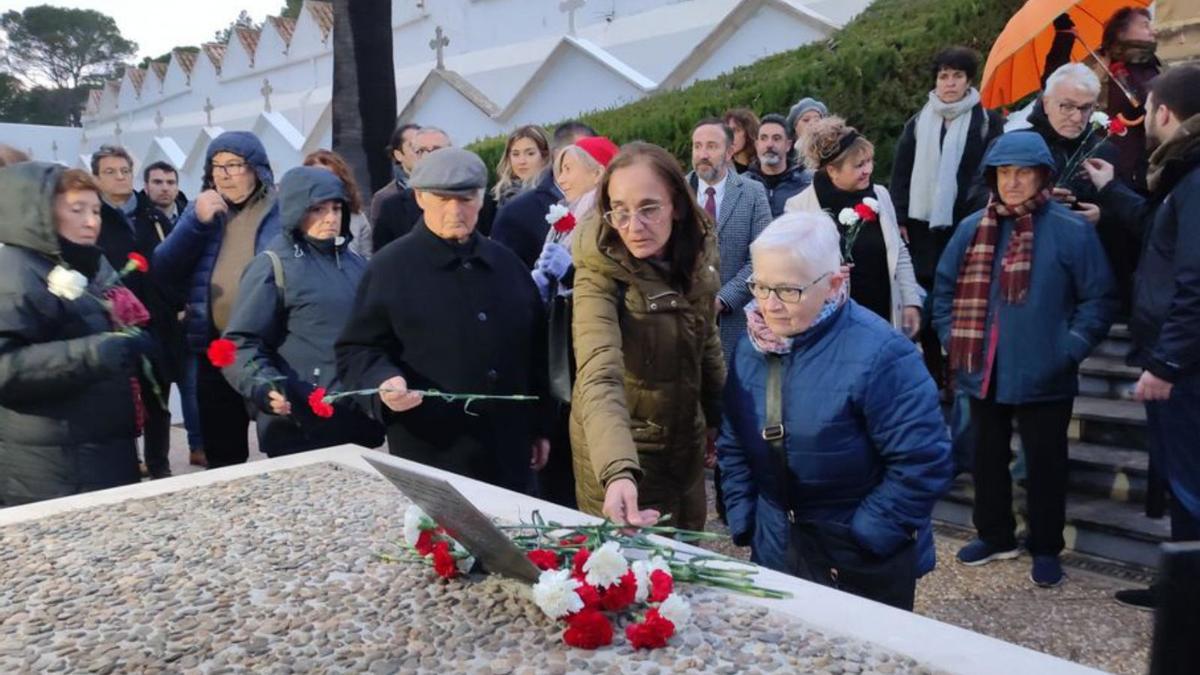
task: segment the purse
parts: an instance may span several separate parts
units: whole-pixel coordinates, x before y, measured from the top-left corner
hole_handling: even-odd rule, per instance
[[[548,309],[547,335],[549,394],[555,400],[564,404],[570,404],[575,368],[572,340],[572,298],[552,291]]]
[[[766,392],[766,424],[762,432],[778,465],[778,474],[783,482],[783,496],[789,524],[789,538],[787,555],[788,571],[794,576],[905,610],[912,611],[915,593],[917,548],[915,538],[911,537],[896,551],[885,557],[878,556],[858,544],[849,526],[835,521],[796,520],[796,501],[792,492],[791,474],[787,464],[785,444],[786,431],[782,422],[782,361],[778,355],[767,355],[768,373]]]

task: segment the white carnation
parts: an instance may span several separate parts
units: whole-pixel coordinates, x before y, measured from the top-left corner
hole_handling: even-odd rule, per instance
[[[675,625],[676,630],[680,630],[690,619],[691,611],[689,604],[675,593],[673,593],[659,605],[658,609],[660,615],[668,620]]]
[[[570,569],[541,571],[538,582],[532,588],[533,599],[536,605],[551,619],[558,619],[568,614],[582,610],[585,603],[576,591],[580,584],[577,580],[572,578]]]
[[[850,226],[858,222],[859,218],[858,214],[852,208],[844,208],[839,212],[838,217],[839,222],[843,225]]]
[[[629,570],[628,562],[622,554],[618,543],[614,541],[608,541],[593,553],[584,564],[583,569],[586,574],[585,581],[598,588],[607,588],[618,583],[623,575]]]
[[[569,210],[565,205],[558,204],[551,205],[545,218],[546,222],[552,226],[564,217],[569,214]]]
[[[1101,111],[1096,111],[1091,114],[1090,123],[1103,127],[1107,127],[1110,123],[1110,119],[1108,115]]]
[[[88,284],[86,277],[78,272],[59,265],[53,268],[47,278],[47,288],[53,295],[72,301],[82,296],[86,290]]]
[[[862,200],[862,203],[868,207],[873,211],[877,213],[880,211],[880,205],[877,199],[871,197],[867,197]]]
[[[404,516],[404,533],[405,541],[411,546],[416,546],[422,529],[426,529],[429,522],[428,516],[417,505],[410,505],[406,510]]]
[[[648,599],[651,588],[650,576],[653,571],[659,570],[670,573],[669,564],[660,556],[655,556],[650,560],[639,560],[632,563],[631,568],[634,573],[637,586],[635,601],[642,604]]]

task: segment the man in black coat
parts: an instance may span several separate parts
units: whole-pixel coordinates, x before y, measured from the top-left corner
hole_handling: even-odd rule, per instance
[[[374,252],[379,252],[383,247],[413,230],[422,217],[422,209],[417,200],[410,180],[409,185],[392,193],[381,195],[377,211],[374,202],[371,209],[376,210],[376,219],[373,223],[372,244]],[[418,129],[412,136],[412,144],[417,166],[430,154],[443,148],[452,147],[453,143],[447,133],[436,127],[429,126]],[[491,195],[485,193],[475,229],[485,237],[489,235],[496,211],[496,204]]]
[[[1170,487],[1172,539],[1178,541],[1200,540],[1200,457],[1195,440],[1200,436],[1200,66],[1181,66],[1166,71],[1153,82],[1147,104],[1146,127],[1148,142],[1156,147],[1150,156],[1147,182],[1151,196],[1146,200],[1122,180],[1115,180],[1113,163],[1093,160],[1084,166],[1097,189],[1102,208],[1137,230],[1144,243],[1136,272],[1130,325],[1133,347],[1127,361],[1142,370],[1133,395],[1146,403],[1148,431],[1155,457]],[[1154,595],[1148,590],[1119,591],[1117,600],[1141,607],[1153,607]]]
[[[756,156],[745,175],[763,184],[766,190],[773,219],[783,214],[787,200],[801,192],[811,184],[811,176],[793,160],[793,146],[795,141],[783,115],[772,113],[764,116],[760,121],[758,135],[755,140]]]
[[[541,299],[528,271],[510,251],[475,232],[488,171],[476,154],[452,147],[428,153],[415,168],[410,184],[424,213],[411,232],[373,256],[357,293],[349,321],[336,344],[339,380],[349,389],[380,389],[366,401],[367,412],[386,426],[390,453],[518,491],[530,491],[533,472],[545,466],[550,448],[543,429],[547,428],[546,325]],[[426,398],[410,390],[436,390],[453,394],[534,395],[540,402],[477,401],[467,410],[462,402]]]
[[[492,239],[510,248],[531,271],[541,252],[550,226],[545,217],[550,207],[563,199],[563,195],[557,186],[552,170],[548,167],[536,188],[513,197],[496,213],[491,234]],[[551,165],[559,149],[572,144],[578,139],[597,135],[594,129],[578,121],[570,121],[559,125],[554,132]]]
[[[102,204],[101,211],[102,226],[98,243],[110,265],[119,271],[127,264],[130,254],[137,253],[150,261],[156,248],[172,230],[173,222],[147,198],[134,192],[132,186],[133,160],[126,150],[118,146],[102,146],[91,158],[91,168],[101,189]],[[126,276],[123,282],[145,306],[150,315],[148,330],[158,346],[153,362],[153,379],[141,373],[140,382],[146,416],[144,432],[144,451],[146,467],[152,478],[170,477],[170,413],[165,404],[171,383],[177,380],[183,349],[183,338],[177,315],[182,306],[182,299],[170,297],[164,288],[151,282],[145,274],[135,272]]]

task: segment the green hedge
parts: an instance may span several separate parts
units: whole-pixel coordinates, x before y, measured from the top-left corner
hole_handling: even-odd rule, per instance
[[[742,105],[760,113],[785,112],[802,96],[812,96],[825,102],[833,113],[842,115],[876,144],[876,180],[886,183],[890,175],[895,143],[908,117],[921,107],[934,81],[928,68],[933,55],[945,46],[966,45],[980,52],[982,61],[999,31],[1024,0],[875,0],[870,7],[829,40],[766,58],[711,80],[701,81],[680,90],[661,93],[624,106],[583,115],[581,119],[619,143],[641,139],[659,144],[676,154],[685,166],[690,166],[690,130],[694,121]],[[484,139],[471,146],[493,170],[503,152],[504,138]]]

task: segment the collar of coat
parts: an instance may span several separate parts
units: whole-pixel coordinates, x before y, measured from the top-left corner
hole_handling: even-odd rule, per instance
[[[473,232],[467,244],[458,244],[441,239],[428,228],[422,216],[414,226],[411,234],[425,252],[424,259],[429,261],[435,268],[452,268],[460,266],[465,262],[479,262],[494,270],[498,263],[498,250],[477,232]]]

